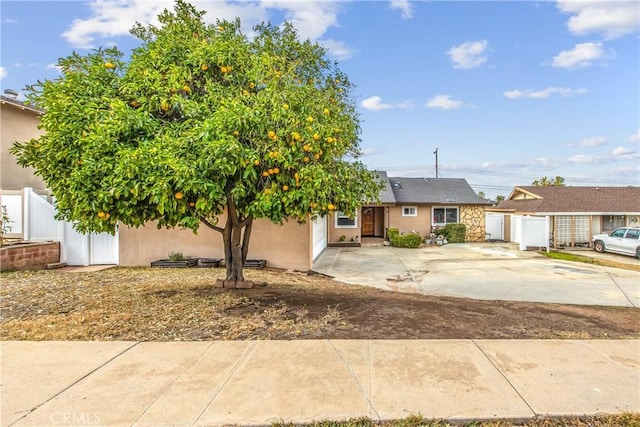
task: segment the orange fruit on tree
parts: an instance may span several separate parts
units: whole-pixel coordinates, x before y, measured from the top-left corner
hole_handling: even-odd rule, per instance
[[[183,198],[184,197],[183,193],[178,191],[174,195],[175,198],[179,200]]]
[[[269,172],[268,171],[264,171],[263,173],[262,171],[262,176],[267,177],[269,176]]]
[[[224,27],[223,26],[219,26],[216,28],[220,31],[224,31]]]
[[[283,103],[283,108],[285,109],[289,109],[289,105],[285,103],[284,105]]]
[[[260,161],[257,159],[255,160],[254,160],[253,164],[256,166],[260,165]]]
[[[312,123],[314,121],[313,117],[310,116],[306,118],[307,122]]]
[[[162,102],[161,107],[162,111],[166,111],[165,112],[169,110],[169,106],[166,102]]]
[[[327,143],[332,143],[334,142],[334,138],[332,137],[327,137],[326,140]]]
[[[270,168],[269,170],[268,168],[268,173],[269,175],[274,174],[274,169]]]
[[[97,216],[100,218],[104,218],[106,214],[104,214],[106,213],[101,211],[99,212],[98,212]]]
[[[116,65],[110,62],[105,62],[104,66],[108,69],[112,69],[116,68]]]
[[[183,91],[187,93],[191,92],[191,90],[189,86],[188,85],[184,85],[182,89],[183,89]]]
[[[194,203],[193,201],[189,203],[190,208],[191,207],[194,207],[195,205],[195,201]]]
[[[305,156],[303,159],[303,162],[308,163],[310,161],[309,157]]]
[[[274,173],[274,174],[278,174],[280,171],[281,170],[277,167],[276,167],[273,169]]]
[[[288,191],[289,187],[288,185],[283,185],[282,190],[284,191]]]
[[[320,156],[317,152],[315,155],[314,153],[314,159],[317,160],[321,157]]]
[[[313,202],[311,202],[310,205],[311,208],[314,209],[317,207],[317,203]]]
[[[201,70],[203,71],[207,71],[209,67],[207,64],[202,64],[201,66]]]
[[[233,134],[233,135],[237,137],[238,135],[239,137],[239,132],[238,131],[234,131]]]
[[[311,151],[311,147],[307,144],[306,143],[303,147],[303,150],[307,152],[310,151]]]
[[[273,131],[272,130],[268,131],[268,137],[271,139],[275,139],[276,135],[277,134]]]
[[[135,108],[139,106],[140,105],[137,101],[133,100],[135,101],[131,101],[130,104],[131,106]]]
[[[326,108],[324,108],[323,113],[325,114],[329,114],[330,112],[330,110]]]
[[[316,133],[313,135],[313,139],[315,140],[319,140],[320,139],[320,135]]]

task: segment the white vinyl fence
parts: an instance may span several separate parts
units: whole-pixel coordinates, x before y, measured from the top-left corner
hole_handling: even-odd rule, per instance
[[[5,206],[10,220],[11,229],[7,237],[31,241],[59,241],[61,248],[61,262],[71,265],[118,264],[118,232],[113,235],[108,233],[90,234],[81,234],[74,229],[72,223],[55,219],[56,210],[54,206],[46,200],[46,196],[39,195],[31,188],[26,187],[21,191],[3,191],[0,195],[0,205]]]
[[[545,217],[523,216],[511,215],[511,241],[519,244],[519,250],[539,249],[544,248],[549,252],[550,244],[550,217]]]
[[[486,213],[485,219],[486,239],[489,240],[504,240],[504,218],[505,214],[497,213]]]

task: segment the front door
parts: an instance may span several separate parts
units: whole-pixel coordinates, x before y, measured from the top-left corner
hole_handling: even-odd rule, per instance
[[[361,232],[363,237],[366,236],[374,236],[374,220],[375,216],[374,212],[374,208],[368,207],[362,208],[362,228]]]

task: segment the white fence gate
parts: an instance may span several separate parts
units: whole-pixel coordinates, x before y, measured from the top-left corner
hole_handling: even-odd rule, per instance
[[[118,249],[118,232],[113,235],[108,233],[90,234],[82,234],[73,229],[73,223],[55,220],[56,208],[43,197],[34,192],[32,188],[27,187],[20,191],[3,191],[0,195],[0,204],[6,207],[10,222],[11,231],[6,236],[31,241],[59,241],[61,249],[61,262],[71,265],[119,264]]]
[[[519,250],[527,250],[531,248],[545,248],[548,252],[550,245],[549,237],[550,231],[550,217],[541,217],[525,216],[511,215],[511,241],[519,244]]]
[[[485,222],[486,240],[504,240],[504,214],[490,213],[486,213]]]

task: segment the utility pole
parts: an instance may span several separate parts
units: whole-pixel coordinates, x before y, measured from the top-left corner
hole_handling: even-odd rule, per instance
[[[435,176],[437,179],[439,175],[438,172],[438,148],[436,148],[435,152],[434,150],[435,158]]]

